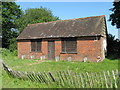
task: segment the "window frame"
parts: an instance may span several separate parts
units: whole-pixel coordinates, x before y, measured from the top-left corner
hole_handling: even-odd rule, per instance
[[[74,37],[71,37],[71,38],[63,38],[61,39],[62,45],[61,46],[63,47],[61,48],[61,53],[63,53],[64,54],[65,53],[65,54],[77,54],[77,38],[76,37],[74,38]],[[68,47],[67,45],[67,43],[71,43],[71,41],[74,41],[75,47],[73,47],[73,45],[72,45]],[[69,50],[69,47],[73,47],[75,50],[74,51],[68,51]],[[63,46],[64,44],[65,46]],[[70,42],[69,42],[70,41]]]
[[[31,44],[31,49],[30,47],[31,51],[32,52],[42,52],[42,40],[40,39],[34,39],[30,40]],[[32,46],[32,44],[33,43],[36,45]],[[38,50],[38,45],[40,48]],[[34,47],[34,48],[33,49],[33,47]]]

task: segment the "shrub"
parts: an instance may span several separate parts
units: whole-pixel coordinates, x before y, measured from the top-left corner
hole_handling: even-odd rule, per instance
[[[0,48],[0,54],[1,52],[2,56],[6,56],[10,55],[17,56],[17,50],[12,51],[8,50],[10,49]]]
[[[3,56],[6,56],[10,54],[10,50],[3,48],[2,49],[1,47],[0,52]]]
[[[12,55],[17,56],[18,54],[17,50],[13,50],[15,51],[12,51]]]
[[[17,50],[17,42],[16,38],[12,38],[10,41],[9,50],[13,52]]]

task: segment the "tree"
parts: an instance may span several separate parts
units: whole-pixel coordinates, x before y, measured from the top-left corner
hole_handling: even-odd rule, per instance
[[[20,9],[20,5],[19,7],[15,2],[2,2],[2,42],[3,40],[2,45],[3,48],[8,48],[13,51],[15,49],[16,49],[17,44],[16,42],[16,38],[23,29],[29,24],[31,24],[43,22],[47,22],[52,21],[59,20],[59,18],[53,15],[51,10],[42,7],[33,9],[28,9],[24,12]]]
[[[19,18],[21,17],[22,10],[21,12],[20,6],[16,5],[16,3],[14,2],[2,2],[2,47],[5,48],[9,48],[10,42],[10,41],[13,37],[17,37],[18,33],[16,27],[17,29],[15,21]]]
[[[120,41],[117,39],[114,38],[116,37],[111,34],[108,34],[107,39],[107,56],[108,58],[113,59],[120,58]]]
[[[113,21],[111,23],[114,27],[114,25],[118,28],[120,28],[120,0],[118,3],[117,0],[116,0],[113,2],[113,6],[115,6],[111,9],[109,9],[113,12],[110,16],[110,17],[109,21]]]
[[[29,24],[40,23],[46,22],[59,20],[59,18],[53,15],[52,11],[46,8],[41,7],[39,8],[31,8],[24,11],[26,12],[23,13],[21,18],[20,18],[16,21],[19,28],[17,28],[21,31],[20,32]]]

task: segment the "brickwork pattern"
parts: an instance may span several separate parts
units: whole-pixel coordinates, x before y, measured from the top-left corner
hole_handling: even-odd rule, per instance
[[[77,53],[70,54],[66,54],[61,52],[62,46],[62,44],[61,39],[55,39],[55,59],[58,58],[61,60],[65,60],[72,61],[70,60],[85,61],[96,61],[103,60],[105,58],[104,55],[104,51],[103,47],[102,43],[103,45],[103,39],[105,39],[101,37],[99,40],[94,40],[94,38],[90,37],[92,38],[83,37],[85,38],[78,38],[77,43]],[[42,52],[31,52],[31,44],[30,40],[19,40],[18,43],[18,57],[20,58],[35,59],[48,59],[48,40],[50,39],[43,39],[42,42]]]

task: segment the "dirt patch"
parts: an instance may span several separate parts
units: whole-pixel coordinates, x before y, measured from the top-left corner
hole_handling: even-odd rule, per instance
[[[39,61],[39,62],[26,64],[26,65],[30,66],[28,65],[31,65],[39,64],[46,61],[42,61],[36,60],[34,61]],[[11,67],[14,68],[19,68],[24,66],[14,66],[16,67]]]
[[[32,63],[25,64],[29,66],[42,63],[43,62],[50,62],[48,61],[42,60],[44,61],[40,60],[33,60],[38,62]],[[15,68],[19,68],[24,66],[14,66],[16,67],[12,67],[12,69]]]
[[[39,63],[45,62],[46,62],[46,61],[34,60],[39,62],[27,64],[28,65],[41,64]]]
[[[42,62],[37,62],[35,63],[26,64],[29,65],[40,64]]]

